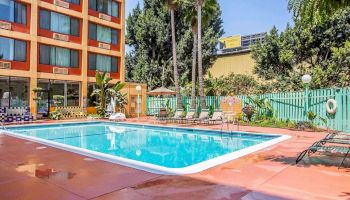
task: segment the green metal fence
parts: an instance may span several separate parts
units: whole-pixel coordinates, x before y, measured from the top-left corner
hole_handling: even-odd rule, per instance
[[[259,95],[260,98],[265,98],[269,99],[273,108],[277,115],[278,119],[284,120],[288,119],[295,122],[307,120],[306,111],[311,111],[321,117],[326,118],[328,122],[327,126],[331,129],[334,130],[350,132],[350,88],[331,88],[327,89],[311,90],[307,91],[284,93],[275,93]],[[158,113],[160,108],[165,107],[167,100],[172,108],[176,109],[176,97],[162,99],[155,97],[147,97],[147,112],[150,116]],[[326,111],[326,103],[328,99],[335,99],[337,103],[337,111],[335,115],[328,115]],[[225,97],[215,96],[207,96],[206,99],[207,107],[212,105],[216,108],[220,107],[220,100]],[[191,101],[191,97],[182,97],[183,104],[189,108]],[[319,127],[326,127],[318,117],[315,121]],[[244,104],[248,103],[248,100],[246,96],[237,96],[242,99]],[[196,103],[199,104],[199,99],[197,96]]]

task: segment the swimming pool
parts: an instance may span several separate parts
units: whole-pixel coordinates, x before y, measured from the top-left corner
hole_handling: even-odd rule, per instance
[[[86,122],[82,123],[70,123],[12,126],[7,129],[7,134],[12,136],[30,140],[65,150],[107,161],[155,173],[166,174],[184,174],[195,173],[223,163],[280,142],[288,138],[290,136],[270,134],[257,134],[238,132],[230,133],[210,130],[168,127],[139,125],[123,123],[103,122]]]

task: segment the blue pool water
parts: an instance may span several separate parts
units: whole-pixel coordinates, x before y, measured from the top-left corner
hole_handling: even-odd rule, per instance
[[[13,127],[8,130],[18,134],[44,139],[68,145],[102,153],[170,168],[181,168],[193,165],[214,158],[274,139],[278,137],[273,135],[264,135],[240,133],[234,133],[230,134],[213,131],[186,129],[179,129],[162,127],[122,124],[103,122],[92,122],[88,123],[66,124]]]

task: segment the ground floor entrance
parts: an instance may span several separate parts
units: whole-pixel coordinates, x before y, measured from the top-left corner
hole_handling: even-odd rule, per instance
[[[67,81],[60,80],[42,79],[38,79],[38,87],[39,89],[37,93],[37,116],[40,118],[45,118],[49,116],[54,107],[59,106],[65,107],[69,106],[73,106],[80,107],[81,91],[81,82]],[[55,96],[62,96],[62,101],[58,102],[55,102]]]
[[[0,76],[0,114],[9,115],[5,110],[13,110],[20,109],[22,114],[28,112],[36,118],[48,118],[57,106],[62,107],[79,107],[84,109],[89,114],[96,114],[96,102],[99,100],[95,97],[91,96],[92,92],[96,89],[95,80],[94,78],[89,78],[88,81],[84,81],[79,77],[73,78],[69,76],[69,80],[63,80],[64,76],[56,78],[60,79],[46,78],[7,76]],[[137,117],[139,112],[141,116],[146,114],[146,97],[147,87],[145,84],[127,83],[121,92],[127,94],[128,103],[124,109],[118,109],[118,112],[122,112],[129,116]],[[54,99],[59,96],[62,97],[62,101],[58,103]],[[142,86],[142,90],[138,92],[135,88],[140,85]],[[112,84],[117,82],[117,80],[111,80]]]

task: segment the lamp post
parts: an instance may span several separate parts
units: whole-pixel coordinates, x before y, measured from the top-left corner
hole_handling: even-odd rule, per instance
[[[136,86],[137,96],[137,110],[138,120],[140,116],[140,93],[142,89],[143,88],[139,85]]]
[[[312,77],[308,74],[304,74],[306,75],[303,75],[301,79],[304,85],[305,89],[305,96],[304,94],[305,102],[305,117],[309,109],[309,90],[308,92],[310,82],[312,81]]]

